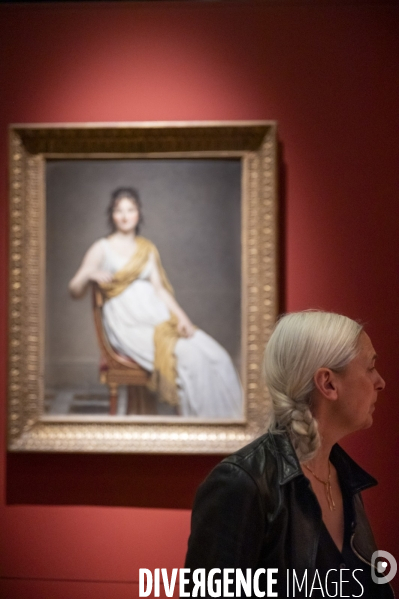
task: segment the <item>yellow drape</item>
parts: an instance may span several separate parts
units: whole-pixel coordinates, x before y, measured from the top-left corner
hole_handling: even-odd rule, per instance
[[[155,327],[154,336],[155,355],[154,356],[154,370],[148,385],[151,390],[158,392],[160,399],[165,402],[173,406],[179,405],[179,398],[177,390],[176,379],[177,375],[176,360],[174,352],[175,346],[179,336],[177,328],[178,321],[176,316],[173,313],[170,319],[161,323]]]
[[[158,250],[154,244],[144,237],[139,236],[135,238],[136,245],[136,249],[132,257],[124,267],[115,273],[111,282],[107,283],[101,283],[100,286],[105,299],[109,299],[118,295],[139,276],[149,259],[151,253],[153,253],[163,286],[173,295],[173,289],[162,266]]]
[[[170,319],[156,326],[154,332],[154,344],[155,348],[154,363],[154,369],[148,387],[153,391],[158,392],[161,400],[176,407],[179,403],[176,381],[177,376],[176,361],[174,351],[176,342],[179,337],[177,328],[178,320],[173,313]],[[136,237],[136,249],[132,257],[124,267],[115,273],[111,282],[99,284],[105,300],[115,297],[124,291],[133,281],[137,279],[153,253],[163,286],[173,295],[173,289],[162,266],[158,250],[152,242],[143,237]]]

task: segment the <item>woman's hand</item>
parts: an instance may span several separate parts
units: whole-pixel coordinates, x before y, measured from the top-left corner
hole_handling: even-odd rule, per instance
[[[163,286],[156,262],[153,254],[151,254],[150,259],[152,268],[151,271],[150,279],[159,297],[164,301],[170,312],[176,316],[178,321],[177,326],[177,331],[180,337],[188,338],[194,335],[196,328],[188,317],[168,290]]]
[[[186,315],[179,315],[178,318],[177,330],[180,336],[183,337],[188,338],[193,336],[195,331],[195,328],[193,324],[190,320]]]
[[[105,283],[109,283],[111,282],[113,278],[113,274],[111,272],[102,270],[96,270],[91,274],[89,279],[91,282],[95,282],[99,284]]]

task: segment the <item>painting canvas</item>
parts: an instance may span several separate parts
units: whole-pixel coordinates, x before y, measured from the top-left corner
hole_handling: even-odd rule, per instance
[[[133,187],[140,195],[143,219],[140,235],[151,240],[159,251],[163,266],[174,289],[176,299],[195,325],[219,343],[229,354],[238,375],[241,371],[241,163],[239,159],[124,159],[118,160],[51,160],[46,163],[46,280],[45,411],[47,415],[71,415],[110,414],[109,388],[100,382],[101,352],[96,338],[90,289],[80,301],[73,300],[68,291],[68,284],[87,250],[95,241],[101,239],[112,260],[112,250],[107,249],[111,232],[106,213],[114,189]],[[194,332],[194,350],[190,341],[179,351],[194,354],[190,364],[189,394],[186,415],[201,419],[245,417],[242,389],[237,387],[235,372],[220,373],[233,379],[226,381],[221,390],[222,398],[217,395],[218,373],[225,360],[217,345],[205,341],[205,348],[198,347],[199,334]],[[142,401],[138,401],[133,390],[122,384],[118,388],[116,415],[154,414],[173,417],[184,414],[184,405],[171,405],[163,400],[161,393],[141,390]],[[135,351],[135,336],[143,335],[143,322],[147,314],[137,316],[137,326],[130,325],[128,304],[122,307],[125,330],[119,334],[134,337],[125,343]],[[125,303],[144,300],[131,294]],[[232,401],[231,407],[214,404]],[[143,366],[150,369],[152,365],[143,359]],[[135,317],[139,308],[131,305]],[[148,327],[148,335],[153,335],[153,327]],[[140,359],[140,340],[136,351]]]

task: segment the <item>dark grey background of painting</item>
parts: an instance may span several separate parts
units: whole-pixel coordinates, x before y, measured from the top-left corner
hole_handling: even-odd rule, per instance
[[[98,382],[98,365],[99,355],[91,310],[90,293],[81,301],[71,300],[67,289],[68,283],[78,268],[87,249],[98,238],[108,234],[106,211],[112,191],[119,186],[135,186],[139,191],[143,203],[144,225],[140,233],[155,243],[159,250],[163,264],[175,290],[177,299],[194,323],[211,335],[227,349],[238,369],[240,368],[241,276],[241,164],[239,160],[217,159],[159,159],[153,160],[63,160],[48,161],[46,175],[46,224],[47,236],[46,259],[46,387],[53,387],[81,385],[90,386]]]

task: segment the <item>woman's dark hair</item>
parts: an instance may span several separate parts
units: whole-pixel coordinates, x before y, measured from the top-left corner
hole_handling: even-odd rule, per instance
[[[113,218],[113,212],[120,200],[124,199],[128,199],[137,207],[139,214],[139,218],[138,223],[135,230],[136,234],[139,234],[140,228],[143,223],[142,206],[140,198],[137,190],[131,187],[122,187],[115,189],[111,195],[111,199],[107,209],[107,213],[108,225],[113,233],[116,229],[115,224]]]

